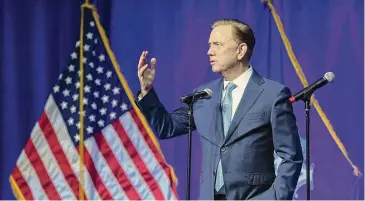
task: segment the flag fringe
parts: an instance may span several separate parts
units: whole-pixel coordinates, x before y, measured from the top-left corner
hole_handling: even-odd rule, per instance
[[[14,176],[10,176],[9,180],[11,185],[12,190],[14,195],[17,200],[25,200],[24,196],[21,191],[19,187],[15,181],[13,177]]]
[[[120,82],[125,90],[129,100],[131,103],[133,108],[136,112],[142,123],[153,143],[156,147],[163,158],[164,156],[161,150],[160,146],[152,130],[147,122],[147,121],[136,104],[134,100],[134,97],[129,87],[125,78],[121,72],[120,69],[119,65],[112,50],[111,49],[109,41],[103,28],[100,22],[98,14],[94,6],[90,4],[84,4],[84,7],[86,7],[92,10],[93,16],[96,23],[95,23],[100,34],[104,45],[107,51],[109,57],[112,63],[113,67],[117,74]],[[177,185],[178,181],[175,173],[173,167],[169,165],[170,173],[174,184]]]

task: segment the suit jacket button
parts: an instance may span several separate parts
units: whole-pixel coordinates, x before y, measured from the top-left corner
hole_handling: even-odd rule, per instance
[[[222,153],[223,152],[226,151],[226,148],[224,147],[220,149]]]

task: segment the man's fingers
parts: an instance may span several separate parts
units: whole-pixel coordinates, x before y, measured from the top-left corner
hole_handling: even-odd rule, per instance
[[[139,67],[138,73],[138,76],[141,77],[142,77],[142,76],[144,72],[148,67],[148,64],[143,65],[140,69]]]
[[[141,54],[138,65],[139,70],[142,66],[144,66],[145,62],[146,64],[145,60],[146,62],[146,57],[148,53],[148,51],[143,51]]]
[[[151,62],[151,70],[155,70],[156,63],[156,59],[154,58],[152,58],[150,64]]]

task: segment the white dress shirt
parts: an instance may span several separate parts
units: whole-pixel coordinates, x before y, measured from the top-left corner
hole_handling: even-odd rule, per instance
[[[245,89],[252,74],[253,70],[251,66],[247,69],[247,70],[238,77],[232,81],[237,87],[232,91],[232,111],[231,120],[233,119],[234,115],[242,97],[244,93]],[[226,87],[230,81],[224,80],[224,87],[222,93],[222,101],[223,99],[226,91]]]

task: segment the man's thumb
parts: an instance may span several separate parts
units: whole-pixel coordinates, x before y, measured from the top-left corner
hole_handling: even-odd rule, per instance
[[[152,58],[150,64],[151,62],[151,69],[153,69],[154,71],[156,64],[156,59],[154,58]]]

